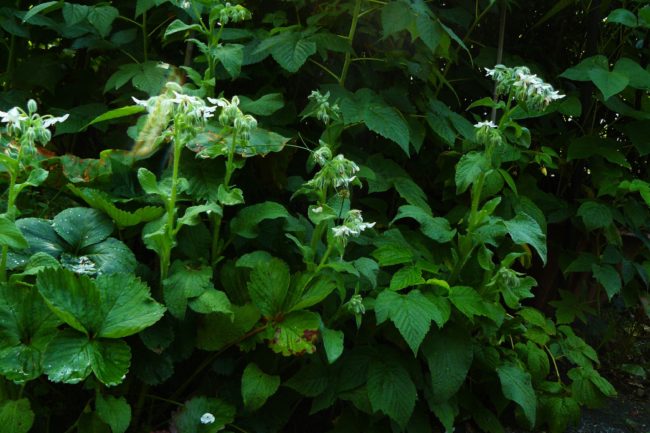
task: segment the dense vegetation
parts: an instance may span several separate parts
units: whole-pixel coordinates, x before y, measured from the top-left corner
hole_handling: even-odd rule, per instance
[[[299,432],[450,432],[463,425],[491,433],[503,433],[505,424],[560,433],[580,417],[581,407],[596,407],[617,391],[599,372],[600,361],[586,334],[607,304],[637,321],[648,314],[650,191],[647,163],[650,146],[649,1],[574,0],[525,2],[487,0],[439,2],[420,0],[264,0],[228,3],[215,0],[14,1],[4,1],[0,10],[0,123],[0,166],[5,187],[0,218],[0,422],[3,432]],[[629,368],[642,375],[641,364]]]

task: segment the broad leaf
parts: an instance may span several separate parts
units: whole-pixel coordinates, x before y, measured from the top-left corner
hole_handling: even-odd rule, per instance
[[[247,408],[254,411],[262,407],[267,400],[277,391],[280,385],[280,377],[275,375],[270,375],[263,372],[255,363],[250,363],[244,370],[241,385],[241,391],[244,404]]]
[[[234,421],[236,411],[234,407],[227,403],[217,398],[195,397],[186,403],[183,409],[175,415],[174,420],[179,433],[215,433],[221,430],[227,425]],[[210,414],[214,417],[214,421],[205,424],[201,422],[203,414]]]
[[[518,244],[529,244],[536,250],[543,262],[546,265],[547,257],[546,237],[536,220],[527,214],[523,213],[519,213],[514,219],[504,222],[509,234],[514,242]]]
[[[288,290],[290,282],[290,276],[289,269],[286,263],[280,259],[272,258],[271,260],[257,264],[251,272],[248,284],[248,291],[253,302],[265,317],[272,317],[281,312]]]
[[[124,433],[128,427],[131,421],[131,408],[124,397],[114,397],[110,395],[105,396],[98,393],[96,401],[96,408],[98,416],[111,427],[112,433]]]
[[[233,232],[245,238],[252,239],[256,237],[259,233],[258,224],[264,220],[282,218],[287,218],[290,216],[287,210],[280,204],[273,202],[266,202],[250,206],[241,210],[231,222],[231,228]]]
[[[313,354],[316,350],[315,344],[318,337],[318,330],[320,326],[320,318],[318,314],[303,310],[293,312],[286,315],[282,321],[278,323],[267,332],[269,338],[268,345],[274,352],[279,353],[285,356],[308,354]]]
[[[617,270],[612,265],[605,265],[593,264],[591,268],[594,278],[604,287],[608,297],[610,300],[622,290],[622,283],[621,278]]]
[[[455,180],[458,194],[464,193],[472,183],[473,183],[478,179],[480,174],[486,172],[489,166],[489,163],[484,154],[477,152],[470,152],[463,155],[456,166]]]
[[[456,230],[451,228],[449,221],[444,218],[438,217],[434,217],[427,211],[419,207],[411,205],[405,205],[398,208],[398,213],[393,220],[392,223],[400,219],[407,218],[415,219],[420,225],[420,230],[429,238],[439,243],[445,243],[451,241],[454,237],[456,233]]]
[[[29,247],[29,244],[15,223],[5,215],[0,215],[0,246],[6,246],[15,249],[24,249]]]
[[[472,340],[470,335],[458,328],[447,327],[438,331],[434,330],[425,341],[422,347],[422,352],[426,358],[431,377],[433,394],[432,401],[442,403],[447,401],[456,394],[466,380],[467,374],[472,364],[474,350]]]
[[[208,266],[202,265],[198,266],[180,261],[174,261],[170,269],[168,278],[163,281],[163,296],[167,307],[172,315],[182,320],[185,316],[188,300],[198,297],[210,289],[214,289],[212,282],[212,268]]]
[[[88,246],[102,241],[112,234],[114,228],[111,221],[106,215],[95,209],[75,207],[66,209],[55,216],[52,222],[52,226],[59,236],[61,236],[73,249],[80,250]]]
[[[33,424],[35,416],[31,408],[29,400],[25,398],[18,400],[6,400],[0,404],[0,425],[2,425],[3,433],[25,433],[29,432]]]
[[[613,222],[613,216],[609,207],[601,203],[593,201],[586,201],[578,208],[577,215],[581,217],[588,231],[600,228],[608,228]]]
[[[531,383],[531,375],[515,364],[509,363],[498,367],[497,371],[501,385],[502,391],[505,397],[519,405],[523,411],[531,427],[535,425],[537,408],[537,399]]]
[[[618,72],[612,72],[601,69],[594,69],[589,72],[589,76],[599,90],[602,92],[604,100],[606,100],[624,90],[629,83],[629,79],[624,75]]]
[[[389,290],[384,290],[377,298],[375,305],[375,311],[377,318],[377,323],[380,324],[388,319],[393,322],[413,352],[416,357],[419,348],[430,328],[431,321],[435,321],[438,327],[442,327],[445,322],[444,316],[436,304],[433,303],[418,290],[412,290],[405,296]]]
[[[412,415],[417,397],[416,388],[407,370],[398,356],[390,352],[382,353],[377,352],[377,356],[372,357],[368,369],[367,390],[372,410],[376,412],[382,412],[404,428]]]

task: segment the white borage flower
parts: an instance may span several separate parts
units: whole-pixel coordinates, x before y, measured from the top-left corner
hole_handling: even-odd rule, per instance
[[[481,121],[483,122],[479,122],[474,125],[475,128],[482,128],[484,127],[495,128],[499,127],[492,121]]]
[[[213,424],[216,420],[215,416],[211,413],[207,412],[200,417],[200,422],[203,424]]]
[[[21,129],[21,123],[29,118],[26,114],[21,111],[18,107],[13,107],[7,112],[0,111],[0,122],[5,123],[14,128]]]
[[[345,225],[340,225],[342,226],[336,226],[332,228],[333,236],[339,238],[345,238],[358,235],[360,232],[357,231]]]
[[[57,123],[61,123],[67,120],[69,116],[69,114],[65,114],[65,115],[57,117],[52,116],[44,117],[43,118],[43,126],[44,128],[48,128]]]

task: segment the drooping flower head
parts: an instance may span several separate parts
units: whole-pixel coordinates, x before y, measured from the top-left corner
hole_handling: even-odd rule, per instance
[[[485,68],[487,76],[491,77],[497,84],[496,89],[497,94],[505,96],[512,94],[519,102],[523,103],[530,108],[537,111],[542,111],[552,102],[565,96],[554,90],[552,86],[544,81],[536,75],[531,73],[530,69],[524,66],[520,66],[512,68],[500,64],[491,69]]]

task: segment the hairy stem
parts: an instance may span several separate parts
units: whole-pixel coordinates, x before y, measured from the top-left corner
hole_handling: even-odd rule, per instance
[[[352,21],[347,39],[351,49],[356,31],[360,14],[361,0],[356,0],[354,8],[352,15]],[[339,83],[341,87],[345,87],[345,82],[347,78],[348,73],[351,62],[351,52],[348,51],[345,56],[345,59],[340,78],[339,79]]]

